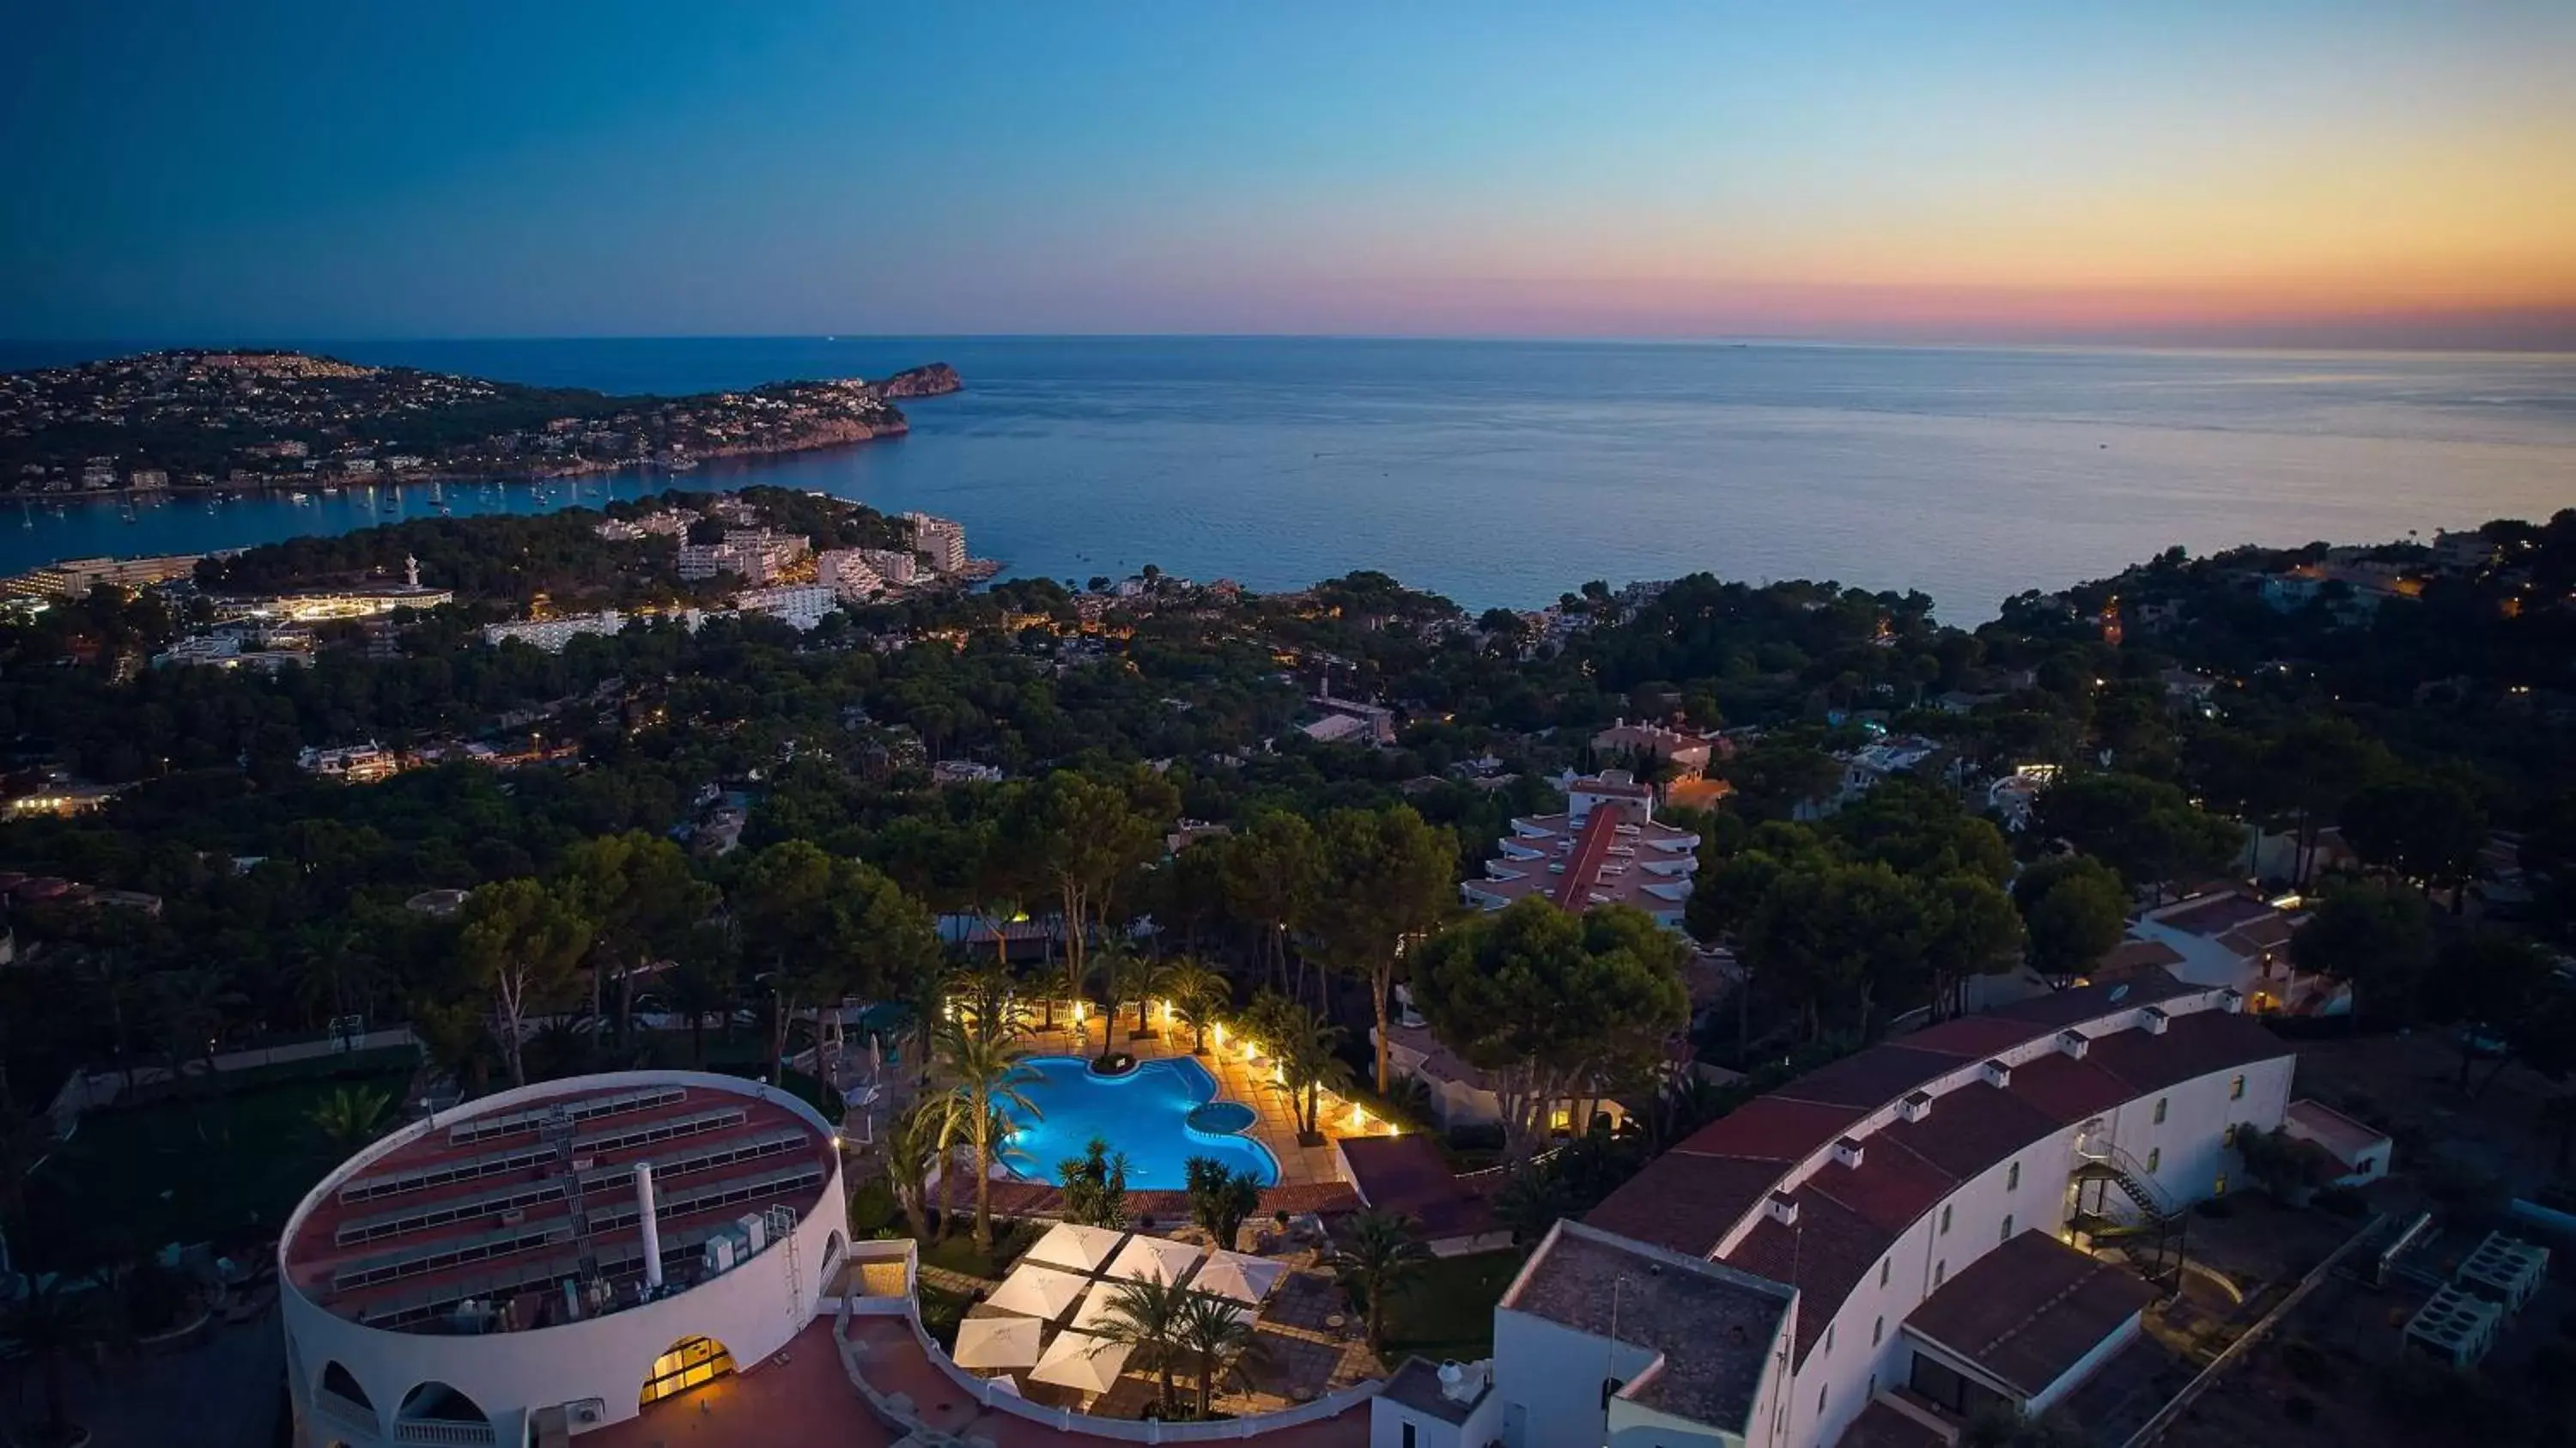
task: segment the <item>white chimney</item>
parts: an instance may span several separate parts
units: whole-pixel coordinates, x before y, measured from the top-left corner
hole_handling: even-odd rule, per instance
[[[2000,1058],[1991,1058],[1984,1062],[1981,1069],[1981,1077],[1987,1084],[1997,1087],[2008,1087],[2011,1077],[2011,1066]]]
[[[1765,1205],[1767,1214],[1771,1219],[1786,1225],[1796,1225],[1799,1214],[1799,1204],[1794,1198],[1784,1193],[1774,1192],[1767,1197]]]
[[[2080,1060],[2084,1059],[2089,1049],[2089,1038],[2078,1032],[2070,1029],[2060,1032],[2056,1040],[2060,1051],[2074,1059]]]
[[[2140,1013],[2140,1025],[2150,1035],[2162,1035],[2166,1033],[2170,1019],[2167,1013],[2157,1006],[2143,1007]]]
[[[1836,1163],[1849,1168],[1859,1168],[1864,1162],[1864,1147],[1862,1142],[1854,1137],[1846,1136],[1836,1139],[1833,1150],[1833,1158]]]
[[[1933,1098],[1927,1093],[1919,1090],[1910,1094],[1899,1103],[1899,1115],[1905,1122],[1920,1122],[1926,1118]]]
[[[645,1284],[648,1292],[658,1292],[665,1284],[658,1227],[656,1199],[650,1163],[637,1162],[633,1171],[644,1259]]]

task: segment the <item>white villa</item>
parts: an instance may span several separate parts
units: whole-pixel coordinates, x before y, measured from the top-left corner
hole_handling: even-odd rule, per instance
[[[1932,1441],[1989,1402],[2035,1412],[2063,1400],[2141,1334],[2141,1313],[2179,1262],[2165,1231],[2190,1204],[2229,1190],[2234,1130],[2325,1119],[2292,1103],[2291,1049],[2245,1013],[2244,996],[2147,973],[1953,1020],[1859,1053],[1743,1106],[1656,1160],[1581,1222],[1559,1223],[1495,1309],[1495,1357],[1485,1365],[1398,1374],[1374,1406],[1372,1448],[1546,1448],[1577,1443],[1629,1448],[1803,1448]],[[2384,1171],[2385,1139],[2336,1145]],[[2094,1248],[2125,1246],[2128,1265]]]

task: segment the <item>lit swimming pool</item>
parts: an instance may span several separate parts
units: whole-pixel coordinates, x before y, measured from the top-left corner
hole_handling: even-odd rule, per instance
[[[1268,1149],[1248,1136],[1200,1131],[1187,1124],[1190,1112],[1217,1097],[1217,1084],[1207,1067],[1190,1056],[1147,1061],[1122,1078],[1093,1076],[1085,1058],[1053,1056],[1032,1058],[1026,1063],[1040,1078],[1021,1089],[1044,1116],[1036,1122],[1021,1121],[1010,1145],[1022,1157],[1009,1163],[1016,1174],[1032,1180],[1054,1181],[1059,1162],[1080,1155],[1095,1135],[1128,1156],[1130,1188],[1179,1190],[1186,1185],[1186,1160],[1193,1156],[1211,1156],[1267,1185],[1278,1180],[1278,1166]],[[1247,1126],[1252,1116],[1247,1108],[1241,1115]]]

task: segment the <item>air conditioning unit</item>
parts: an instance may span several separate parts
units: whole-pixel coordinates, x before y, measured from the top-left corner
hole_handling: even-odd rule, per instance
[[[567,1418],[572,1425],[584,1427],[598,1425],[605,1420],[605,1403],[603,1399],[592,1398],[573,1402],[566,1405]]]

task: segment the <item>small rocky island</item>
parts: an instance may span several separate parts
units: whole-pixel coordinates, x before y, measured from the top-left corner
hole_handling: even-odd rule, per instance
[[[0,376],[0,492],[65,493],[196,488],[253,489],[445,480],[542,479],[647,467],[681,471],[713,459],[763,456],[832,447],[903,434],[909,422],[891,400],[959,391],[963,381],[948,363],[915,366],[878,383],[860,379],[777,382],[738,391],[670,397],[613,395],[582,389],[546,388],[406,368],[369,366],[293,351],[184,349]]]

